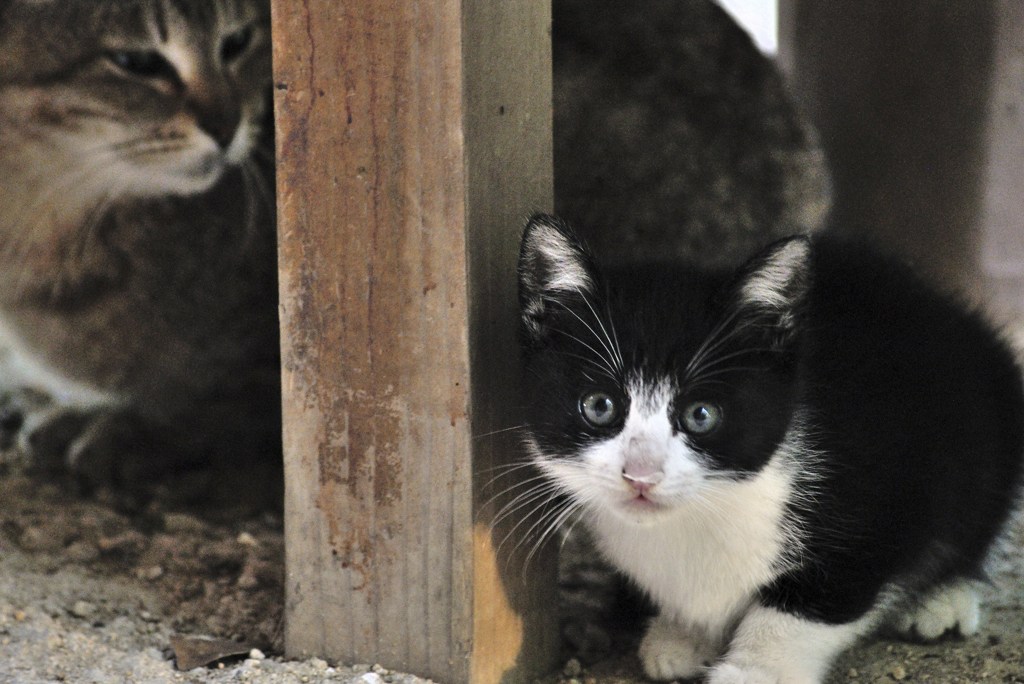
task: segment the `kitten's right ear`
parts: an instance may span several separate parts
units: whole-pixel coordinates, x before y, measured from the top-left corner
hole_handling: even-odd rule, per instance
[[[552,306],[560,303],[564,306],[573,301],[580,301],[596,292],[596,273],[590,254],[565,221],[546,214],[535,214],[528,222],[522,238],[518,266],[520,315],[525,332],[533,342],[540,342],[546,337],[552,313]]]
[[[802,308],[810,286],[811,243],[808,237],[797,235],[779,241],[769,246],[761,253],[748,262],[742,270],[735,286],[737,305],[746,313],[757,317],[766,324],[763,329],[773,333],[772,347],[783,347],[796,337],[798,313]]]

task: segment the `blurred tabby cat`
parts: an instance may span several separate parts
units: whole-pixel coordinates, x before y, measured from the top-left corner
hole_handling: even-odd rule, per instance
[[[271,140],[269,6],[264,0],[0,0],[0,241],[0,385],[7,395],[6,430],[16,431],[37,465],[67,465],[88,480],[148,488],[160,472],[192,462],[267,459],[279,450],[278,374]]]
[[[761,246],[796,232],[812,232],[822,223],[830,205],[829,179],[823,154],[810,127],[792,103],[776,65],[753,45],[750,38],[722,9],[709,0],[646,0],[640,4],[613,0],[553,0],[555,211],[578,227],[595,254],[606,263],[644,262],[656,258],[684,259],[708,267],[736,267]]]

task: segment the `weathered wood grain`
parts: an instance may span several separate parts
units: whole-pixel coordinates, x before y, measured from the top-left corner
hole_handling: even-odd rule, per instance
[[[492,3],[482,0],[412,3],[401,0],[351,2],[273,0],[286,478],[287,603],[286,646],[291,655],[315,654],[346,662],[375,662],[449,682],[521,681],[554,656],[553,565],[543,557],[528,567],[495,551],[500,532],[490,530],[493,467],[517,457],[514,436],[479,436],[512,425],[518,374],[515,347],[514,261],[520,228],[530,210],[551,206],[549,8],[546,2]]]

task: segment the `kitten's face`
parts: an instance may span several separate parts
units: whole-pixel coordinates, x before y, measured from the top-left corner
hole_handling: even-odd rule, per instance
[[[712,492],[760,471],[778,448],[792,420],[794,386],[795,308],[803,292],[802,275],[808,247],[802,239],[780,244],[751,264],[740,278],[690,277],[675,269],[655,267],[601,274],[566,227],[550,217],[537,217],[526,230],[520,262],[520,291],[528,354],[530,448],[538,465],[562,490],[583,505],[641,522],[657,520],[689,506],[708,504]]]
[[[245,162],[268,119],[270,72],[268,3],[258,0],[0,0],[0,126],[6,155],[26,173],[43,168],[50,177],[41,180],[64,187],[63,193],[100,196],[104,198],[180,195],[202,192],[216,183],[230,166]]]

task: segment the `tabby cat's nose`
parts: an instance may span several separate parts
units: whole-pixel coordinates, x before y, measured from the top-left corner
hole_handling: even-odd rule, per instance
[[[199,127],[213,139],[221,149],[225,150],[231,145],[239,126],[241,118],[239,111],[208,113],[198,118],[197,122]]]
[[[226,84],[215,84],[203,83],[194,85],[188,99],[188,107],[195,120],[197,126],[214,140],[221,149],[228,149],[241,123],[242,117],[241,107],[233,91]]]

